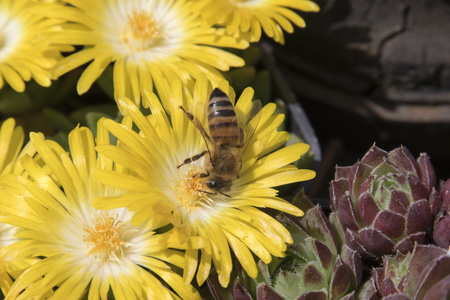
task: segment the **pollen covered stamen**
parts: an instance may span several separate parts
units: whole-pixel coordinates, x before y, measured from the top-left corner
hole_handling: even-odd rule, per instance
[[[144,11],[137,12],[135,10],[128,18],[128,22],[124,29],[122,36],[125,43],[133,50],[139,51],[147,49],[156,45],[161,37],[160,28],[152,13]]]
[[[211,205],[212,200],[209,196],[208,189],[203,183],[203,181],[200,175],[201,173],[199,169],[195,167],[192,167],[184,178],[180,180],[178,185],[176,189],[178,197],[178,199],[184,208],[185,208],[190,212],[194,209],[202,207],[206,205]]]
[[[82,240],[85,241],[90,249],[87,255],[93,255],[102,260],[116,260],[123,256],[123,248],[126,247],[126,242],[121,237],[122,231],[124,227],[123,223],[117,220],[117,216],[114,218],[108,215],[104,215],[100,214],[97,219],[94,227],[86,226],[82,229],[86,232]]]

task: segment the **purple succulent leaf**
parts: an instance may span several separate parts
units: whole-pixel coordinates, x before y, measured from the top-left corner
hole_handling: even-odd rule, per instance
[[[404,276],[400,281],[398,284],[398,286],[397,286],[399,290],[404,291],[405,289],[406,277]]]
[[[369,175],[364,181],[361,185],[359,191],[358,197],[365,193],[372,193],[374,177],[374,175]]]
[[[384,234],[374,228],[364,228],[359,231],[359,233],[361,240],[367,251],[371,253],[375,256],[380,256],[392,253],[395,245],[393,241],[388,237]]]
[[[375,257],[373,254],[366,249],[359,235],[353,231],[349,229],[347,229],[345,233],[346,244],[347,244],[350,249],[354,250],[361,255],[362,258],[366,259],[370,259]]]
[[[329,220],[335,234],[335,238],[337,243],[337,249],[340,249],[343,244],[345,244],[345,229],[339,219],[339,215],[336,211],[335,212],[331,212],[329,216]]]
[[[398,167],[404,173],[415,174],[413,175],[419,176],[419,168],[415,159],[406,147],[401,146],[389,152],[387,160]]]
[[[438,257],[427,265],[423,270],[421,274],[415,295],[416,299],[422,299],[429,290],[435,288],[434,285],[438,282],[446,277],[450,276],[450,255],[443,255],[445,256]],[[450,290],[450,285],[446,288]]]
[[[409,183],[407,178],[408,176],[412,176],[414,175],[409,175],[402,173],[395,173],[391,175],[394,180],[401,186],[405,186]]]
[[[428,155],[425,153],[421,153],[417,161],[419,167],[420,173],[420,178],[423,183],[428,190],[429,191],[436,186],[436,174],[433,166]]]
[[[384,270],[382,267],[377,268],[373,269],[371,278],[373,281],[374,286],[377,291],[378,291],[378,293],[381,288],[385,277]]]
[[[406,221],[403,215],[398,214],[390,211],[381,211],[376,217],[374,224],[374,227],[379,231],[388,237],[392,239],[397,239],[402,237],[405,232]]]
[[[375,282],[375,278],[374,280],[373,275],[370,279],[365,282],[364,283],[360,289],[358,289],[357,295],[356,299],[373,300],[377,300],[381,299],[381,297],[378,291]]]
[[[403,192],[398,190],[393,190],[391,193],[391,201],[389,205],[389,210],[401,214],[406,214],[408,208],[409,208],[410,204],[410,200],[409,200],[407,195]]]
[[[208,290],[209,288],[210,293],[215,300],[222,300],[227,297],[224,297],[225,294],[231,294],[232,290],[222,287],[218,280],[218,275],[216,269],[214,268],[211,272],[207,280]]]
[[[338,257],[335,262],[332,274],[330,285],[330,299],[338,299],[344,295],[348,292],[351,286],[351,281],[352,277],[347,267],[340,257]]]
[[[355,298],[355,291],[352,291],[352,292],[338,299],[341,300],[354,300]]]
[[[242,281],[241,281],[239,277],[237,277],[234,282],[233,285],[233,299],[236,300],[252,300],[252,297],[248,290],[246,288]]]
[[[384,161],[387,157],[388,153],[380,148],[374,145],[366,152],[366,153],[361,160],[361,162],[369,166],[374,167],[378,165]]]
[[[327,300],[327,293],[324,291],[312,291],[304,293],[299,297],[298,296],[297,300]]]
[[[433,239],[438,246],[444,248],[449,248],[450,244],[450,215],[446,215],[437,223],[434,229],[433,234]]]
[[[441,210],[443,206],[443,199],[440,192],[437,191],[435,187],[433,187],[430,194],[429,199],[429,205],[431,209],[432,217],[433,218],[435,218]]]
[[[411,251],[414,247],[416,243],[420,245],[425,243],[427,239],[427,235],[426,232],[417,232],[415,233],[407,236],[401,240],[397,242],[397,243],[393,251],[394,252],[407,253]]]
[[[307,230],[298,217],[285,213],[279,213],[281,214],[277,215],[276,219],[286,227],[288,226],[292,226],[299,227],[300,230],[305,232],[306,235]]]
[[[277,293],[272,287],[264,283],[259,285],[258,284],[257,291],[257,296],[256,294],[257,300],[283,300],[284,298]]]
[[[353,195],[356,198],[359,194],[359,190],[363,183],[369,176],[372,170],[372,168],[368,165],[357,162],[353,166],[349,179],[349,186],[352,197]]]
[[[383,297],[383,300],[412,300],[411,298],[406,295],[402,294],[396,294],[394,295],[390,295],[386,297]]]
[[[336,210],[338,206],[339,200],[344,196],[346,191],[349,191],[349,185],[348,178],[339,178],[341,179],[332,180],[329,188],[329,192],[331,201],[331,209]]]
[[[450,179],[447,179],[440,188],[440,193],[442,197],[443,201],[443,202],[442,206],[444,211],[448,211],[450,208]]]
[[[397,288],[395,284],[390,277],[386,277],[383,281],[379,290],[382,296],[385,297],[390,295],[394,295],[400,293]]]
[[[405,292],[409,295],[414,295],[419,285],[421,280],[420,275],[424,269],[428,264],[441,257],[447,255],[447,251],[441,248],[437,247],[433,245],[420,245],[416,244],[414,248],[408,265],[408,269],[406,277]],[[450,271],[450,266],[447,266],[447,271]]]
[[[362,278],[363,274],[363,265],[361,257],[355,250],[351,249],[346,245],[342,245],[341,251],[340,255],[345,264],[349,267],[354,275],[355,279],[355,286],[358,287],[361,283]]]
[[[344,179],[348,180],[349,177],[352,172],[353,166],[346,166],[342,167],[340,166],[336,166],[335,171],[335,180]]]
[[[300,218],[292,217],[300,221],[300,224],[305,228],[307,233],[314,238],[323,242],[335,255],[337,252],[337,243],[334,230],[329,220],[322,210],[320,206],[316,204],[316,206],[308,211],[304,217]]]
[[[410,207],[407,214],[406,225],[406,234],[409,235],[418,232],[422,231],[426,231],[431,225],[432,220],[431,215],[431,209],[429,205],[428,200],[423,199],[413,203]]]
[[[310,264],[305,267],[303,273],[304,271],[304,278],[303,276],[304,286],[310,286],[319,285],[323,283],[324,281],[323,274],[316,267],[316,266]]]
[[[437,283],[433,285],[433,288],[428,291],[425,295],[423,299],[424,300],[446,299],[450,299],[450,275],[448,275]]]
[[[366,226],[370,226],[373,222],[375,218],[378,214],[380,210],[372,195],[368,193],[365,193],[360,196],[358,206],[358,210],[362,223]]]
[[[429,195],[429,191],[425,186],[420,180],[418,177],[412,175],[408,175],[408,177],[407,177],[410,188],[413,201],[417,201],[423,199],[428,199]]]
[[[327,246],[327,245],[318,240],[315,239],[313,243],[315,250],[316,253],[323,267],[328,270],[331,266],[332,261],[334,256],[330,250]]]
[[[343,226],[352,230],[356,231],[360,228],[359,227],[357,219],[350,194],[347,192],[341,199],[339,202],[338,210],[339,216],[340,221],[342,222]]]

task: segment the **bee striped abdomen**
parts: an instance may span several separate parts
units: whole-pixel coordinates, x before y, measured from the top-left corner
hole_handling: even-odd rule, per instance
[[[242,134],[241,129],[237,121],[235,110],[233,105],[227,95],[219,89],[217,87],[212,93],[208,103],[208,118],[209,134],[212,140],[219,144],[224,146],[241,147],[242,145]]]

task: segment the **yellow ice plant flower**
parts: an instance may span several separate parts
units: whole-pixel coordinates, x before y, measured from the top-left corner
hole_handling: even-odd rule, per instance
[[[22,171],[21,166],[17,159],[19,154],[22,150],[24,141],[24,132],[21,126],[15,126],[15,121],[12,117],[4,121],[0,129],[0,175],[8,174],[14,172],[19,174]]]
[[[266,35],[278,42],[284,44],[284,39],[283,30],[291,34],[294,29],[293,24],[299,27],[305,27],[305,21],[291,9],[309,12],[319,12],[319,6],[312,1],[308,0],[194,0],[196,9],[200,11],[202,15],[210,25],[217,24],[226,27],[227,34],[235,34],[244,38],[251,42],[256,42],[260,41],[262,29]]]
[[[77,89],[79,94],[85,93],[110,64],[114,62],[113,75],[115,97],[126,96],[139,105],[143,88],[158,87],[158,80],[181,79],[184,84],[189,85],[200,72],[205,72],[210,79],[216,82],[223,77],[220,71],[227,71],[230,66],[236,67],[245,65],[243,59],[217,47],[242,48],[249,46],[247,42],[220,33],[213,27],[202,26],[202,18],[191,10],[192,2],[187,0],[65,0],[73,6],[51,5],[41,12],[49,16],[66,19],[74,23],[53,40],[57,43],[72,45],[82,45],[86,47],[60,61],[53,70],[53,74],[57,77],[91,61],[79,79]],[[143,106],[149,106],[144,101]]]
[[[35,151],[31,143],[29,143],[23,148],[24,138],[24,132],[21,126],[16,126],[14,118],[10,118],[4,121],[0,129],[0,177],[11,173],[18,174],[23,174],[23,168],[19,161],[20,157],[27,154],[33,156]],[[8,291],[12,284],[12,279],[17,277],[29,266],[37,260],[16,256],[14,250],[10,248],[10,245],[19,240],[15,236],[19,229],[18,227],[8,224],[0,222],[0,256],[3,254],[8,254],[7,259],[2,262],[2,267],[0,267],[0,288],[4,296]],[[9,205],[14,202],[22,211],[27,209],[25,203],[19,204],[20,200],[16,199],[14,195],[5,190],[0,183],[0,205]]]
[[[23,92],[25,88],[25,81],[32,79],[42,86],[47,87],[51,85],[50,70],[61,57],[59,50],[63,48],[53,45],[52,35],[60,30],[60,26],[63,21],[58,19],[51,19],[45,18],[40,15],[36,15],[30,6],[33,2],[38,8],[43,3],[35,3],[31,0],[2,0],[0,3],[0,89],[4,86],[5,81],[15,90],[19,92]]]
[[[156,234],[149,214],[148,221],[137,226],[133,226],[130,221],[134,215],[128,209],[122,208],[106,211],[95,210],[90,204],[92,198],[102,196],[118,196],[126,191],[113,187],[106,187],[93,177],[92,173],[94,169],[114,170],[121,174],[127,174],[127,169],[114,164],[103,156],[96,153],[95,145],[109,144],[109,135],[100,124],[96,141],[88,128],[78,127],[69,134],[69,153],[56,143],[34,133],[30,134],[31,141],[48,169],[44,169],[29,156],[24,156],[21,161],[29,176],[5,175],[0,178],[0,186],[20,198],[24,198],[31,209],[25,212],[17,208],[14,202],[0,207],[0,220],[22,228],[17,236],[20,240],[13,244],[20,255],[42,257],[42,259],[30,267],[17,278],[5,299],[43,299],[50,295],[55,299],[81,299],[84,295],[88,299],[107,299],[110,292],[118,299],[200,299],[198,292],[190,285],[185,284],[182,277],[172,270],[170,265],[182,267],[184,263],[184,253],[168,247],[184,248],[174,230],[161,234]],[[0,258],[0,262],[9,254],[5,254]]]
[[[316,174],[309,170],[300,170],[291,164],[308,151],[308,144],[297,144],[278,150],[288,139],[288,133],[276,131],[285,115],[274,115],[275,103],[268,104],[260,112],[260,117],[254,117],[245,130],[247,138],[255,130],[242,157],[242,166],[238,178],[232,180],[231,188],[224,193],[217,193],[206,186],[204,180],[209,160],[209,154],[182,166],[184,160],[208,150],[201,134],[179,107],[181,105],[193,114],[205,107],[212,89],[205,77],[199,77],[192,96],[183,90],[180,82],[173,82],[170,92],[160,94],[161,99],[149,92],[145,94],[150,104],[152,114],[145,117],[129,99],[122,98],[117,101],[127,118],[131,118],[140,131],[136,132],[111,120],[104,121],[105,127],[121,142],[116,146],[99,146],[98,151],[121,165],[127,165],[136,175],[125,175],[117,172],[100,170],[96,172],[98,179],[107,185],[115,185],[128,190],[128,194],[117,197],[113,200],[98,198],[93,200],[94,208],[109,209],[125,206],[136,212],[133,221],[137,224],[145,222],[150,212],[155,210],[187,236],[200,236],[204,242],[200,258],[196,249],[186,251],[185,281],[189,282],[193,278],[198,265],[197,280],[200,285],[207,279],[213,263],[216,267],[221,285],[225,287],[229,284],[233,253],[250,276],[254,278],[258,273],[252,252],[268,264],[273,256],[283,257],[287,244],[293,241],[288,230],[259,208],[271,208],[298,216],[304,215],[301,210],[277,196],[276,186],[312,179]],[[235,107],[242,122],[246,123],[251,115],[253,90],[249,88],[244,91]],[[234,104],[234,93],[225,80],[218,87],[230,96]],[[204,116],[195,114],[206,129]],[[160,104],[160,99],[170,114],[170,118]]]

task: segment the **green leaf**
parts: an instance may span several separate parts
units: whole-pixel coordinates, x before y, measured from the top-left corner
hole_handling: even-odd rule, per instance
[[[253,80],[250,84],[253,88],[255,92],[254,97],[254,99],[258,99],[262,101],[263,106],[267,104],[272,101],[273,98],[272,93],[272,82],[270,72],[267,70],[262,70],[257,72]]]
[[[104,115],[104,116],[112,119],[113,118],[117,115],[118,111],[117,105],[114,103],[110,103],[112,104],[104,104],[92,105],[84,106],[71,112],[70,117],[77,123],[79,123],[83,125],[88,125],[87,116],[90,113],[96,113]]]
[[[113,66],[109,65],[103,72],[100,77],[96,80],[96,82],[106,95],[112,99],[114,99],[114,94],[113,73]]]
[[[68,133],[74,129],[76,125],[73,121],[69,119],[66,115],[54,109],[50,108],[46,108],[42,110],[42,113],[45,117],[52,125],[55,129],[60,130],[66,133]]]
[[[231,70],[228,72],[224,74],[230,83],[230,86],[233,86],[235,90],[238,94],[242,92],[246,87],[248,87],[254,78],[256,72],[255,67],[251,66],[245,66],[243,67]]]
[[[0,93],[0,113],[7,115],[20,114],[25,112],[31,109],[33,105],[32,100],[27,93],[19,93],[11,89],[5,89]]]
[[[262,56],[262,52],[261,48],[257,45],[255,44],[251,44],[247,49],[243,50],[241,56],[243,60],[244,58],[245,64],[246,65],[254,66],[257,65],[260,61]]]

